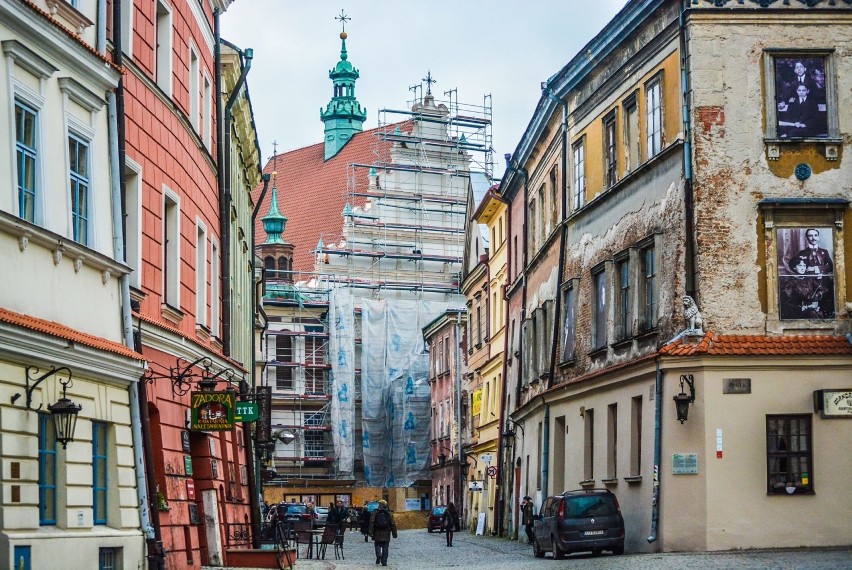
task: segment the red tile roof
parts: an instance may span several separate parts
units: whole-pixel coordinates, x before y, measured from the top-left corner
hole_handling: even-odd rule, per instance
[[[338,242],[342,234],[343,219],[342,214],[349,191],[349,178],[353,173],[349,166],[354,163],[363,164],[373,164],[377,162],[388,162],[391,143],[380,138],[378,133],[394,129],[394,124],[363,131],[354,135],[339,153],[327,161],[324,160],[324,142],[279,154],[271,159],[264,168],[264,173],[278,172],[275,184],[278,189],[279,210],[288,218],[283,239],[295,246],[293,265],[294,271],[312,272],[314,268],[314,251],[320,238],[328,245]],[[255,231],[256,245],[261,245],[267,240],[261,219],[268,213],[272,191],[270,187],[259,211]],[[357,188],[366,190],[369,172],[367,168],[358,168],[353,170],[357,177]],[[262,189],[262,184],[252,192],[256,202]],[[352,205],[363,205],[365,198],[354,199]]]
[[[673,356],[712,355],[784,356],[839,356],[852,355],[852,345],[844,336],[826,335],[718,335],[709,330],[699,342],[686,344],[680,339],[661,348],[659,354]]]
[[[119,343],[75,330],[63,324],[26,315],[0,308],[0,322],[4,322],[51,336],[69,341],[100,350],[113,353],[140,361],[145,360],[143,355]]]

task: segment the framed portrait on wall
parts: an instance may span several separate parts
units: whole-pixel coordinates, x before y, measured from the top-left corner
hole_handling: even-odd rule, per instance
[[[835,290],[834,267],[833,232],[831,227],[777,228],[777,251],[779,316],[781,320],[810,319],[832,319],[835,315]]]
[[[777,132],[778,137],[784,139],[829,138],[828,114],[829,99],[827,95],[826,57],[813,54],[801,54],[796,56],[778,56],[773,59]]]

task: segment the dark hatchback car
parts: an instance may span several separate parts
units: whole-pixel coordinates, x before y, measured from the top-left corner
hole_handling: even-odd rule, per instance
[[[434,506],[429,513],[427,524],[427,530],[430,534],[436,530],[442,531],[442,520],[446,507],[447,506]]]
[[[534,536],[533,547],[535,556],[540,558],[548,551],[552,552],[554,558],[559,559],[570,553],[589,551],[596,555],[607,549],[617,556],[624,553],[624,522],[618,501],[615,495],[605,488],[570,491],[546,499],[534,521]]]
[[[313,522],[311,515],[307,510],[307,505],[302,503],[282,503],[278,505],[279,512],[278,515],[280,520],[291,522]]]

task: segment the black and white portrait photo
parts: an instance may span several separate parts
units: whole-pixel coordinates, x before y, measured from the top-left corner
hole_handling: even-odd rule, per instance
[[[828,134],[825,62],[824,57],[780,57],[775,59],[775,87],[777,110],[778,134],[779,138],[826,138]]]
[[[779,312],[781,320],[804,319],[829,319],[834,317],[835,297],[832,229],[828,227],[810,227],[806,228],[782,228],[777,230],[779,303]]]

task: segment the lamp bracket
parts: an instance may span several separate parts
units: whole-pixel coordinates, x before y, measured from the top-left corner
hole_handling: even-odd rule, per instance
[[[687,384],[690,390],[689,397],[689,403],[693,403],[695,400],[695,395],[694,378],[692,374],[685,374],[680,376],[680,387],[681,393],[685,394],[684,389],[684,382]]]
[[[193,382],[201,387],[211,386],[215,387],[221,377],[230,385],[241,383],[236,378],[236,372],[231,368],[225,368],[213,374],[213,362],[211,358],[204,356],[191,362],[182,357],[177,357],[175,365],[167,368],[154,362],[149,363],[163,369],[163,372],[156,371],[150,365],[143,375],[146,382],[151,383],[159,379],[169,379],[172,384],[172,391],[175,396],[183,396],[191,390]],[[196,366],[201,367],[201,373],[195,371]]]
[[[38,376],[40,369],[35,366],[27,366],[26,370],[25,403],[26,410],[32,410],[32,393],[43,381],[51,376],[62,373],[67,374],[67,379],[57,376],[57,380],[63,387],[63,398],[68,386],[73,386],[71,370],[67,367],[58,367],[52,366],[51,369]],[[21,394],[16,392],[11,399],[12,405],[20,398]],[[42,402],[35,410],[41,410],[43,406]]]

